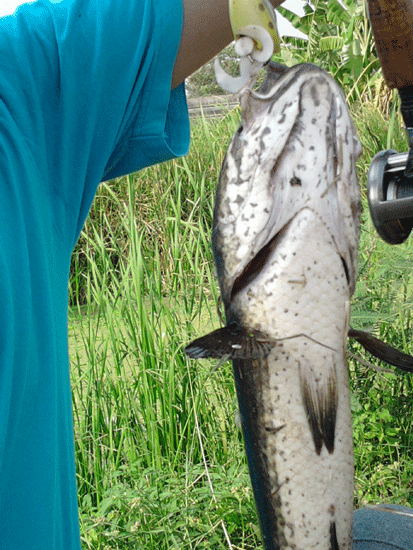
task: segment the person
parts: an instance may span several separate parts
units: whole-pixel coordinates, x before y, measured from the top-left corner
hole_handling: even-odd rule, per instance
[[[37,0],[30,3],[18,0],[18,10],[0,19],[0,192],[2,212],[0,219],[0,335],[0,550],[80,550],[67,341],[67,292],[70,257],[100,182],[186,153],[189,145],[189,126],[183,81],[187,77],[232,41],[227,0]]]
[[[189,145],[189,125],[183,80],[232,40],[226,0],[40,0],[30,3],[20,0],[15,12],[0,19],[0,255],[0,507],[0,550],[80,550],[67,339],[67,288],[71,253],[100,182],[186,153]]]

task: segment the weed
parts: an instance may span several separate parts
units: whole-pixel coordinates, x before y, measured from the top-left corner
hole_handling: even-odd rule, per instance
[[[72,259],[70,337],[76,457],[82,541],[84,549],[168,549],[235,548],[252,549],[260,547],[258,525],[249,479],[241,434],[233,425],[237,406],[230,363],[211,375],[211,363],[186,361],[182,347],[193,338],[220,324],[216,313],[217,291],[210,245],[213,197],[223,156],[239,119],[236,110],[220,121],[198,122],[194,129],[191,153],[186,157],[102,185]],[[349,365],[354,423],[356,478],[356,505],[382,501],[413,505],[412,427],[413,391],[411,378],[401,374],[379,374],[350,359]],[[353,303],[352,326],[369,329],[389,343],[411,353],[413,288],[412,253],[409,244],[391,248],[378,240],[367,214],[363,213],[358,284]],[[360,163],[360,172],[365,174],[373,154],[387,146],[387,120],[371,108],[355,112],[365,153]],[[395,123],[393,138],[398,148],[404,147]],[[371,361],[354,342],[350,349]]]

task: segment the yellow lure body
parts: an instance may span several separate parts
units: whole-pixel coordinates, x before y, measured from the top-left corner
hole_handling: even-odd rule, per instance
[[[255,25],[264,28],[270,35],[274,44],[274,53],[280,52],[280,41],[277,30],[277,23],[274,9],[269,0],[229,0],[229,13],[231,26],[236,40],[243,34],[239,31],[249,25]],[[257,48],[261,51],[262,45],[258,43]]]

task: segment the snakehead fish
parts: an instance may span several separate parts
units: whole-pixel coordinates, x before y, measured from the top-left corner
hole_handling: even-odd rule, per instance
[[[185,351],[191,357],[228,357],[232,359],[244,437],[252,483],[266,549],[325,550],[346,550],[352,547],[353,486],[352,434],[345,353],[349,322],[349,301],[355,287],[360,207],[359,187],[354,163],[362,151],[342,91],[328,74],[315,66],[306,64],[280,71],[270,63],[266,80],[259,92],[244,88],[240,97],[242,116],[241,125],[231,141],[221,170],[213,220],[213,247],[219,282],[226,313],[226,326],[190,344]]]

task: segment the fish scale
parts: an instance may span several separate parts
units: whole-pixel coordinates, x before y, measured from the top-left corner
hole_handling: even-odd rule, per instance
[[[345,355],[347,337],[354,338],[372,354],[405,372],[413,372],[413,358],[385,344],[370,334],[349,327],[350,298],[355,288],[360,209],[360,192],[354,163],[362,151],[342,91],[329,75],[315,66],[306,64],[290,68],[271,63],[267,67],[267,78],[258,92],[245,88],[241,94],[242,123],[230,144],[221,170],[214,212],[212,241],[217,272],[226,314],[226,326],[196,340],[184,349],[191,358],[213,357],[232,361],[250,474],[266,550],[350,550],[352,545],[353,460],[349,391]]]
[[[241,322],[268,334],[273,326],[278,337],[301,333],[311,335],[315,342],[303,336],[282,341],[275,346],[259,368],[264,373],[254,387],[254,380],[248,380],[243,370],[246,362],[237,362],[242,382],[236,386],[240,401],[249,402],[251,393],[260,396],[261,423],[259,447],[266,458],[271,492],[277,491],[281,503],[275,510],[280,523],[286,522],[283,531],[286,542],[281,548],[330,548],[330,524],[335,523],[340,550],[351,548],[351,529],[353,490],[352,438],[345,352],[347,322],[345,314],[348,297],[348,284],[341,260],[333,246],[325,227],[321,224],[320,235],[315,241],[315,250],[307,253],[314,240],[298,239],[289,241],[287,232],[273,262],[269,259],[268,269],[246,291],[251,303],[255,303],[256,294],[260,296],[259,310],[265,309],[265,315],[255,316],[260,322],[252,323],[253,309]],[[319,455],[315,451],[314,439],[308,424],[307,412],[303,404],[303,376],[315,390],[325,391],[331,372],[335,379],[337,403],[333,454],[329,453],[324,444]],[[305,252],[309,265],[302,266],[307,272],[305,285],[299,282],[300,271],[286,272],[296,256]],[[298,216],[289,227],[292,234],[306,233]],[[312,213],[303,211],[302,217],[313,229],[317,227]],[[340,309],[344,313],[340,319],[331,314]],[[297,298],[291,301],[292,293]]]
[[[241,125],[230,144],[222,167],[215,205],[212,240],[219,282],[225,309],[227,326],[196,341],[185,350],[193,357],[231,357],[251,478],[266,550],[351,550],[352,541],[353,467],[351,421],[345,352],[349,323],[349,305],[356,278],[360,197],[355,165],[361,149],[342,91],[328,74],[313,65],[301,65],[276,73],[269,65],[267,80],[259,93],[247,88],[241,92]]]

